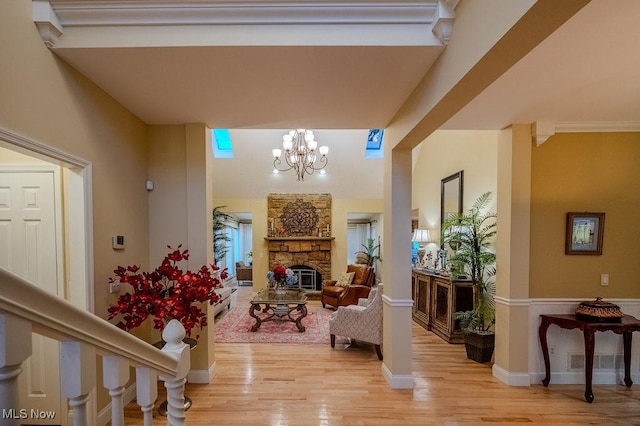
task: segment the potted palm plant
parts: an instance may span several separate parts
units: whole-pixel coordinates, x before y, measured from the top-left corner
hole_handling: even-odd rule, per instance
[[[495,335],[493,329],[495,321],[495,270],[496,255],[493,248],[497,225],[497,217],[495,213],[486,211],[487,205],[491,198],[491,192],[486,192],[480,196],[466,213],[452,215],[443,224],[444,241],[457,249],[450,260],[461,263],[473,284],[474,292],[474,303],[472,311],[456,312],[456,319],[460,320],[460,324],[463,332],[467,357],[478,362],[487,362],[491,360],[495,344]]]

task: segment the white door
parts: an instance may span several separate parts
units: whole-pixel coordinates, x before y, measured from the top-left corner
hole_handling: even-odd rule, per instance
[[[56,216],[55,183],[53,171],[33,172],[18,172],[0,169],[0,266],[26,279],[53,294],[64,297],[59,277],[59,265],[56,237]],[[33,334],[33,354],[23,365],[23,372],[20,377],[20,407],[30,413],[32,409],[47,413],[55,413],[55,420],[40,421],[34,418],[24,419],[30,424],[65,424],[66,410],[61,400],[59,370],[59,349],[57,341]]]

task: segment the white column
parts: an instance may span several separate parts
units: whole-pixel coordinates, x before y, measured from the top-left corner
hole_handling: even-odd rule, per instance
[[[60,343],[61,371],[61,388],[63,395],[67,397],[69,401],[69,405],[74,426],[88,425],[88,416],[87,403],[90,396],[90,392],[94,389],[96,382],[96,353],[94,347],[81,342],[71,341]]]
[[[109,394],[112,399],[112,417],[111,422],[112,426],[124,426],[124,409],[123,396],[126,384],[129,379],[129,364],[127,360],[117,356],[103,356],[103,379],[104,387],[109,390]]]
[[[412,320],[411,269],[411,209],[412,175],[411,150],[395,149],[386,149],[385,154],[384,201],[383,260],[384,305],[383,321],[384,362],[382,366],[383,374],[389,386],[394,389],[413,388],[414,384],[412,372],[412,336],[411,332]]]
[[[136,382],[137,402],[143,412],[144,426],[151,426],[153,422],[152,417],[152,412],[157,396],[157,373],[153,370],[147,367],[136,367]]]
[[[167,424],[171,426],[182,426],[185,424],[184,393],[184,386],[186,382],[186,377],[190,369],[190,347],[183,342],[185,335],[185,330],[181,323],[177,320],[173,319],[166,326],[162,334],[163,339],[166,343],[162,351],[172,356],[178,361],[177,372],[174,377],[168,376],[161,376],[159,379],[165,381],[165,386],[167,390],[167,399],[168,403],[167,412]]]
[[[7,412],[13,413],[15,418],[8,418],[0,417],[0,425],[5,426],[19,425],[18,419],[19,415],[18,398],[18,377],[22,371],[21,364],[31,355],[32,349],[32,332],[31,323],[9,314],[0,313],[0,407],[3,411],[0,414]]]

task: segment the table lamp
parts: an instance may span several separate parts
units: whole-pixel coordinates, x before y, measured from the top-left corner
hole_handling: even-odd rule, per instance
[[[423,243],[427,243],[431,242],[429,230],[423,229],[415,229],[413,235],[412,242],[419,242],[419,247],[417,251],[418,256],[419,260],[419,266],[424,268],[424,258],[426,251],[424,247]]]

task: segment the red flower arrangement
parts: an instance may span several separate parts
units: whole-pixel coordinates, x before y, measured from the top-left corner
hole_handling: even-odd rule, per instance
[[[123,319],[115,325],[127,331],[139,326],[150,316],[154,317],[154,328],[162,330],[167,322],[172,319],[177,319],[181,322],[189,336],[194,327],[204,328],[207,324],[207,315],[195,302],[214,304],[220,300],[214,289],[222,287],[221,280],[210,270],[217,271],[221,270],[217,265],[203,266],[196,272],[188,271],[184,272],[178,268],[177,263],[183,260],[188,260],[189,256],[188,250],[181,251],[181,244],[175,250],[168,246],[170,251],[163,260],[160,266],[151,272],[139,272],[139,267],[135,265],[126,267],[119,266],[114,272],[117,278],[109,278],[110,284],[117,281],[131,285],[134,291],[122,294],[118,299],[117,305],[108,308],[110,320],[121,314]],[[220,272],[220,278],[225,279],[228,271],[225,269]]]

